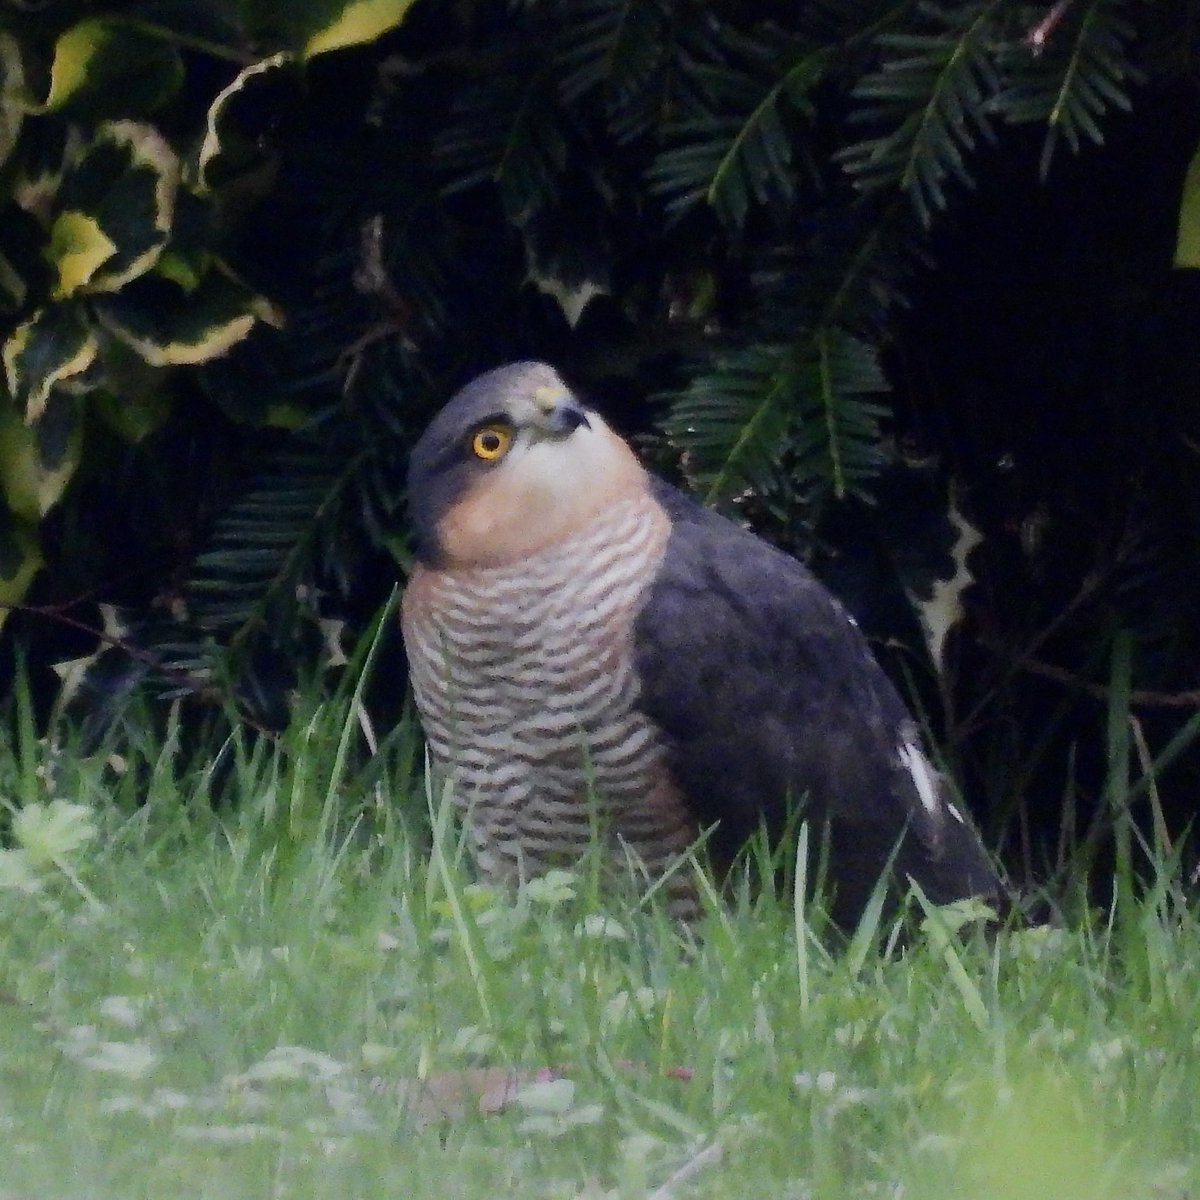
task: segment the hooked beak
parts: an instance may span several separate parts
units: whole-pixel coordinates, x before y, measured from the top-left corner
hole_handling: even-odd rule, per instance
[[[546,419],[545,429],[554,436],[566,437],[580,427],[590,428],[590,423],[584,410],[571,398],[570,394],[560,389],[552,388],[538,388],[534,394],[534,402]]]

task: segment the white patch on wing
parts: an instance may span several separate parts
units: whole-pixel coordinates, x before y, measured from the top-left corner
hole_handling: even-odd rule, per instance
[[[941,811],[936,777],[929,763],[919,748],[909,742],[898,747],[899,760],[912,778],[922,805],[930,815],[936,815]]]
[[[953,803],[948,802],[946,806],[951,816],[961,824],[965,824],[965,820],[960,812]]]

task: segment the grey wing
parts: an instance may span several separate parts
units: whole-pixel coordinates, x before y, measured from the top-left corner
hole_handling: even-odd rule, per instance
[[[643,708],[666,736],[673,778],[702,827],[716,824],[709,846],[721,865],[762,825],[777,836],[787,823],[789,804],[802,801],[812,822],[828,834],[835,917],[843,925],[853,923],[896,847],[898,876],[913,876],[935,904],[973,895],[1000,899],[1000,885],[975,832],[945,795],[945,787],[920,748],[917,728],[857,627],[834,597],[800,564],[733,523],[694,504],[662,483],[655,486],[674,523],[661,568],[639,614],[634,636]]]

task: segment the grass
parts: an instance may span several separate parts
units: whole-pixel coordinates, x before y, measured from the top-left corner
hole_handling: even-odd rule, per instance
[[[715,900],[692,932],[632,897],[596,895],[592,870],[551,876],[512,896],[473,885],[441,796],[424,796],[385,748],[367,773],[346,767],[353,727],[345,704],[314,708],[276,745],[230,743],[226,780],[208,765],[187,769],[175,740],[119,775],[106,763],[38,747],[26,729],[0,757],[0,788],[13,809],[25,809],[21,858],[0,871],[0,1200],[287,1197],[765,1197],[1176,1198],[1200,1193],[1195,1126],[1200,1083],[1200,927],[1168,865],[1136,895],[1122,887],[1113,911],[1081,914],[1066,927],[986,937],[937,912],[907,950],[879,953],[892,930],[869,925],[847,951],[831,954],[818,936],[820,909],[789,896]],[[528,1070],[508,1092],[484,1067]],[[55,798],[88,810],[42,807]]]

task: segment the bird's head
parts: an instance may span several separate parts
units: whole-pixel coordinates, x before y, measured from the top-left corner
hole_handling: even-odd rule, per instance
[[[608,504],[645,486],[645,475],[626,443],[593,411],[583,408],[551,366],[527,361],[502,367],[480,376],[455,395],[429,425],[412,452],[408,478],[409,517],[416,539],[418,558],[442,567],[499,565],[519,560],[570,534]]]

